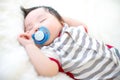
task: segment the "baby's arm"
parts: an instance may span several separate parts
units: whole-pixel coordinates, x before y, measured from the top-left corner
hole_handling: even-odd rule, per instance
[[[20,44],[24,46],[29,57],[31,61],[39,75],[48,76],[53,76],[57,74],[58,72],[58,67],[57,63],[56,63],[48,58],[48,57],[44,55],[42,51],[35,45],[30,35],[26,33],[23,33],[25,34],[20,34],[22,35],[18,36],[18,40],[20,43]]]
[[[41,49],[39,49],[34,45],[27,45],[25,48],[30,58],[32,63],[34,66],[36,70],[40,75],[49,76],[53,76],[57,74],[58,72],[58,66],[54,61],[50,60],[47,56],[43,55],[42,51],[39,50]]]

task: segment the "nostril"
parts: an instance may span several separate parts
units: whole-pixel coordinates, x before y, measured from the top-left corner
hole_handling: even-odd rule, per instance
[[[40,29],[38,28],[34,31],[36,32]]]
[[[39,30],[37,29],[34,31],[37,32]]]

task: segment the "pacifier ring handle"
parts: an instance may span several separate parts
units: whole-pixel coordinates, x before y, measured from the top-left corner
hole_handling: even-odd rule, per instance
[[[34,36],[37,41],[40,41],[44,39],[44,33],[42,31],[38,31],[34,34],[36,35]]]

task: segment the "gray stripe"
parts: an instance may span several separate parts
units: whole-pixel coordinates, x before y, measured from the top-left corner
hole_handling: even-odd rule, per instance
[[[66,57],[71,52],[72,48],[74,47],[72,46],[74,44],[74,41],[71,42],[70,46],[68,48],[64,48],[64,50],[65,52],[64,55],[62,55],[62,57]],[[62,44],[63,45],[63,47],[66,47],[64,45],[66,45],[70,39],[70,37],[68,38],[68,40],[67,40],[66,44],[64,43]],[[71,36],[73,32],[73,30],[71,31]],[[63,49],[63,48],[60,48],[60,49]],[[58,48],[59,49],[59,48]],[[66,49],[66,50],[65,50]]]
[[[92,43],[92,38],[89,38],[89,43],[88,48],[89,48],[85,53],[81,59],[79,60],[80,61],[75,63],[75,64],[65,70],[72,70],[76,68],[83,60],[84,62],[84,60],[87,56],[87,54],[91,49],[93,42]],[[83,50],[82,49],[81,46],[75,53],[75,57],[74,55],[73,59],[77,59],[76,58],[78,55],[79,51]],[[96,43],[97,49],[97,51],[99,51],[100,45],[96,40],[97,45]],[[95,53],[94,51],[93,56],[91,59],[94,59],[96,55],[96,51]],[[66,64],[71,62],[72,61],[68,61],[66,62],[64,63]]]
[[[56,46],[54,45],[58,42],[60,42],[60,38],[58,38],[58,39],[54,41],[55,42],[48,47],[50,47],[55,48]]]
[[[79,49],[78,48],[75,52],[75,54],[72,58],[72,59],[76,59],[79,53],[82,49],[80,46]],[[89,40],[90,44],[88,46],[89,50],[91,45],[92,46],[93,43],[91,38],[89,38]]]
[[[77,41],[78,41],[80,34],[80,30],[78,28],[77,33],[77,35],[75,39]]]
[[[76,48],[76,50],[73,57],[72,58],[72,59],[76,59],[79,53],[82,49],[80,46],[77,50]],[[78,41],[80,34],[80,30],[78,30],[78,33],[76,37],[76,41]],[[80,43],[80,45],[81,45],[81,44]]]
[[[80,46],[84,47],[85,43],[85,40],[87,36],[85,33],[82,38],[82,41]]]
[[[85,72],[88,72],[94,69],[99,63],[99,61],[100,63],[102,59],[103,61],[103,57],[101,58],[100,58],[97,60],[92,64],[90,64],[92,65],[87,68],[81,71],[79,71],[81,72],[74,75],[77,76],[87,73]],[[95,58],[96,57],[92,58],[95,59]]]
[[[109,49],[106,45],[106,47],[109,52],[106,54],[110,54],[110,58],[113,60],[114,60],[113,55],[113,51],[110,50],[112,49]]]
[[[72,41],[69,47],[66,51],[64,55],[61,57],[67,57],[70,53],[71,55],[72,48],[73,50],[75,43],[74,45],[74,41]]]
[[[104,79],[105,77],[109,75],[116,69],[116,65],[115,64],[111,67],[110,71],[104,74],[100,77],[100,79]]]
[[[119,53],[118,49],[115,48],[115,51],[120,61],[120,51]]]
[[[55,46],[54,42],[53,44],[49,45],[51,46],[48,46],[54,48]]]
[[[74,74],[77,76],[78,76],[93,69],[93,68],[97,66],[96,64],[97,64],[104,58],[99,58],[101,59],[96,60],[89,68],[85,69],[78,74]],[[93,58],[90,60],[94,60],[97,53],[99,52],[100,44],[98,41],[96,41],[97,45],[96,43],[97,51],[96,50],[93,54]],[[94,44],[93,43],[91,40],[93,39],[91,38],[89,39],[91,44],[90,45]],[[89,47],[88,47],[89,49],[91,48]]]
[[[102,44],[102,46],[103,56],[105,56],[106,55],[105,48],[104,44]]]
[[[93,63],[92,66],[88,67],[90,68],[85,69],[79,73],[74,75],[77,76],[78,76],[82,74],[86,74],[85,73],[90,71],[94,68],[99,64],[99,61],[100,63],[102,59],[103,60],[104,57],[102,55],[101,57],[103,57],[103,58],[100,58]],[[92,61],[95,57],[97,53],[95,50],[94,54],[95,52],[93,59],[92,57]],[[99,45],[97,46],[98,48],[97,47],[98,52],[99,52],[100,44],[98,42]],[[103,45],[102,49],[105,50],[105,47]],[[97,45],[97,44],[96,43],[96,45]]]
[[[110,59],[102,66],[101,67],[98,71],[97,71],[85,78],[84,77],[85,80],[88,79],[92,79],[95,75],[100,73],[100,72],[104,71],[108,64],[110,64],[111,60]],[[99,59],[98,63],[101,62]],[[102,61],[102,58],[101,59]],[[102,65],[102,64],[101,63],[101,65]],[[101,78],[100,77],[100,79],[101,79]]]
[[[120,76],[120,70],[115,74],[112,76],[115,77],[115,78],[119,76]]]
[[[86,50],[83,55],[81,59],[76,62],[71,66],[63,70],[67,71],[71,71],[75,69],[81,62],[82,64],[82,61],[84,61],[84,58],[85,60],[88,55],[87,53],[91,50]],[[66,62],[68,63],[72,62],[70,61]],[[79,61],[79,62],[78,63],[78,61]]]
[[[91,39],[89,36],[89,44],[88,49],[92,49],[91,48],[93,45],[92,37]]]
[[[83,46],[85,43],[85,39],[83,38],[87,38],[86,37],[85,33],[82,38],[82,40],[84,44],[80,44]],[[63,67],[64,66],[70,63],[72,61],[67,61],[63,63]],[[67,50],[66,53],[67,54],[68,54]],[[74,63],[78,65],[80,64]],[[84,59],[84,58],[83,57],[83,59]],[[74,65],[73,64],[73,66],[74,66]]]
[[[62,44],[58,46],[57,50],[59,51],[63,49],[63,48],[68,42],[70,38],[69,36],[62,42],[64,43],[60,43]]]
[[[113,61],[114,59],[113,55],[114,57],[115,55],[114,54],[116,54],[119,60],[120,60],[120,55],[119,51],[115,48],[114,47],[115,53],[113,53],[113,51],[110,51],[112,50],[107,47],[107,50],[110,52],[106,54],[110,54],[110,57]]]
[[[64,70],[74,70],[79,64],[85,60],[88,55],[88,52],[92,49],[87,49],[83,54],[82,58],[81,58],[75,63],[70,67]],[[88,47],[92,46],[90,42],[88,46],[90,46]],[[96,53],[93,53],[94,56],[96,56]],[[82,48],[78,49],[81,50],[82,50]],[[92,57],[91,59],[93,59]],[[79,54],[80,54],[80,53],[79,52]]]
[[[82,49],[82,47],[79,47],[75,52],[74,57],[73,55],[72,60],[77,58],[80,53],[80,52]]]
[[[100,48],[100,43],[96,40],[97,46],[96,44],[97,50],[98,53]]]
[[[112,69],[108,72],[102,75],[101,78],[104,78],[105,77],[114,71],[117,66],[115,63],[111,68]]]

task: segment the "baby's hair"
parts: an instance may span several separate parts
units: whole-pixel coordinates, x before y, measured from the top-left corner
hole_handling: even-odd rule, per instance
[[[51,7],[45,6],[38,6],[34,7],[28,8],[21,7],[21,11],[22,10],[24,14],[24,18],[33,10],[40,8],[42,8],[49,12],[51,14],[55,16],[60,22],[64,22],[63,18],[61,16],[56,10]]]

